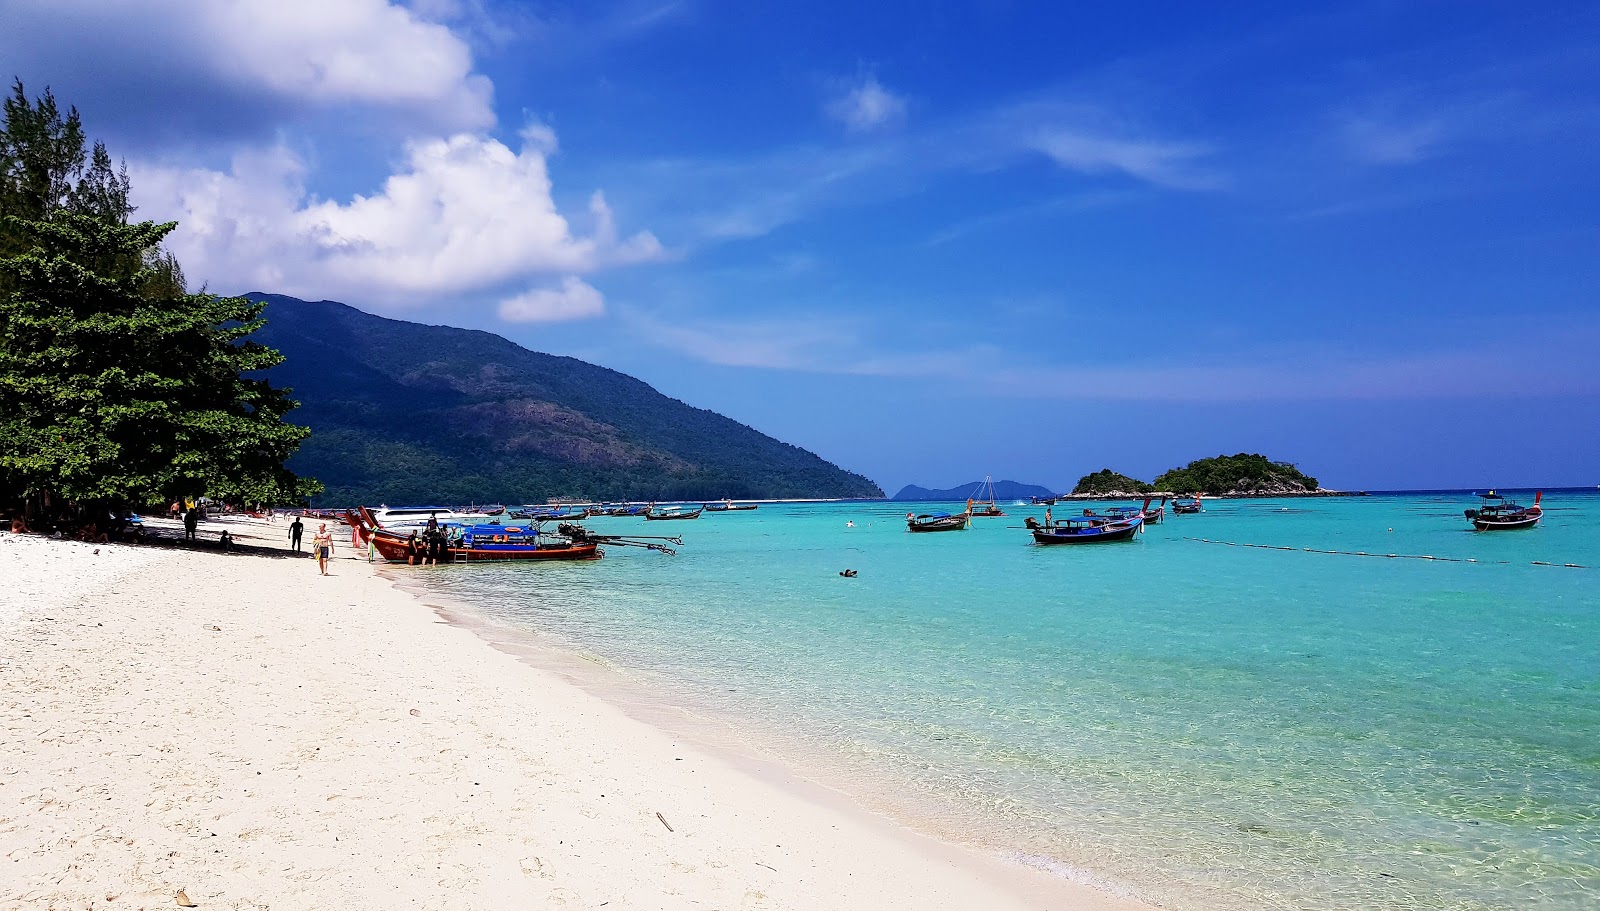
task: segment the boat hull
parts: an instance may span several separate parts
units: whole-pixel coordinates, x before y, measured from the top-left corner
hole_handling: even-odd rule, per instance
[[[1534,528],[1542,518],[1542,514],[1521,517],[1516,519],[1493,519],[1473,518],[1472,523],[1475,530],[1480,531],[1515,530]]]
[[[662,521],[667,520],[682,520],[697,519],[701,514],[704,509],[697,509],[692,511],[673,513],[659,513],[649,512],[645,513],[645,518],[648,520]]]

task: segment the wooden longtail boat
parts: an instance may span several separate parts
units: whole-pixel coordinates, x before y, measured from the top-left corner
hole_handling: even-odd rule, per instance
[[[962,530],[967,528],[970,517],[968,513],[955,514],[945,513],[934,513],[918,515],[908,513],[906,518],[909,532],[936,532]]]
[[[684,510],[676,508],[658,509],[653,507],[644,513],[646,520],[682,520],[698,518],[704,510],[704,506],[691,510]]]
[[[1106,543],[1131,540],[1144,527],[1143,515],[1135,515],[1126,519],[1115,519],[1105,516],[1090,514],[1042,523],[1031,517],[1024,521],[1038,545]]]
[[[1465,517],[1472,522],[1474,529],[1480,531],[1525,529],[1535,527],[1542,518],[1542,491],[1536,493],[1534,504],[1528,507],[1523,507],[1491,490],[1486,494],[1480,495],[1484,502],[1480,508],[1465,510]]]
[[[441,562],[473,563],[478,562],[589,560],[602,557],[601,545],[639,547],[672,555],[676,552],[664,542],[681,546],[682,538],[602,535],[592,533],[582,526],[562,522],[553,536],[532,526],[479,525],[467,527],[451,526],[443,529],[449,540],[439,558]],[[388,562],[407,563],[412,561],[410,535],[382,529],[373,522],[370,511],[362,507],[347,513],[341,518],[355,529],[361,544],[370,543],[374,552]]]
[[[1181,497],[1174,500],[1172,506],[1174,514],[1180,515],[1185,514],[1196,514],[1203,511],[1203,507],[1200,499],[1197,495],[1196,497]]]
[[[475,525],[461,527],[459,536],[451,534],[442,554],[442,561],[463,563],[541,560],[583,560],[600,558],[599,541],[541,535],[534,526]],[[366,506],[346,514],[346,521],[358,530],[378,555],[388,562],[403,563],[412,562],[410,535],[380,528]]]
[[[724,501],[706,504],[702,507],[706,511],[714,512],[747,511],[755,510],[758,508],[757,504],[751,504],[735,503],[729,499]]]

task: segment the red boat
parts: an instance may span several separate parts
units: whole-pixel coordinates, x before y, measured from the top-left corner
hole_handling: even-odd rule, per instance
[[[529,526],[478,525],[460,529],[459,535],[440,532],[449,536],[441,557],[442,562],[494,562],[540,560],[596,560],[602,556],[599,546],[603,539],[589,536],[579,526],[562,526],[565,537],[541,535],[536,528]],[[375,523],[368,508],[360,507],[358,511],[346,512],[345,521],[357,529],[363,543],[369,542],[376,553],[388,562],[403,563],[413,562],[411,535],[384,530]],[[418,542],[424,555],[427,551],[427,543],[418,534]]]

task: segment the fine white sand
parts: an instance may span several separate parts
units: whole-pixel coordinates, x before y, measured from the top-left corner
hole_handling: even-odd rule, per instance
[[[538,670],[449,623],[339,548],[331,577],[320,577],[312,560],[107,545],[91,546],[0,534],[0,909],[173,908],[179,891],[202,909],[493,909],[554,908],[882,909],[1131,908],[1132,904],[1038,872],[915,835],[858,810],[813,800],[633,718],[548,671]],[[257,543],[277,542],[283,527],[265,526]]]

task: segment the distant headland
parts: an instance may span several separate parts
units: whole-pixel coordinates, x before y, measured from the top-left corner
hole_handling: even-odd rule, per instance
[[[893,501],[941,501],[962,500],[978,496],[976,492],[984,484],[981,480],[946,489],[929,489],[914,485],[906,485],[893,497]],[[1043,486],[1004,480],[994,482],[994,496],[998,499],[1025,499],[1035,497],[1047,498],[1055,495],[1050,489]]]

